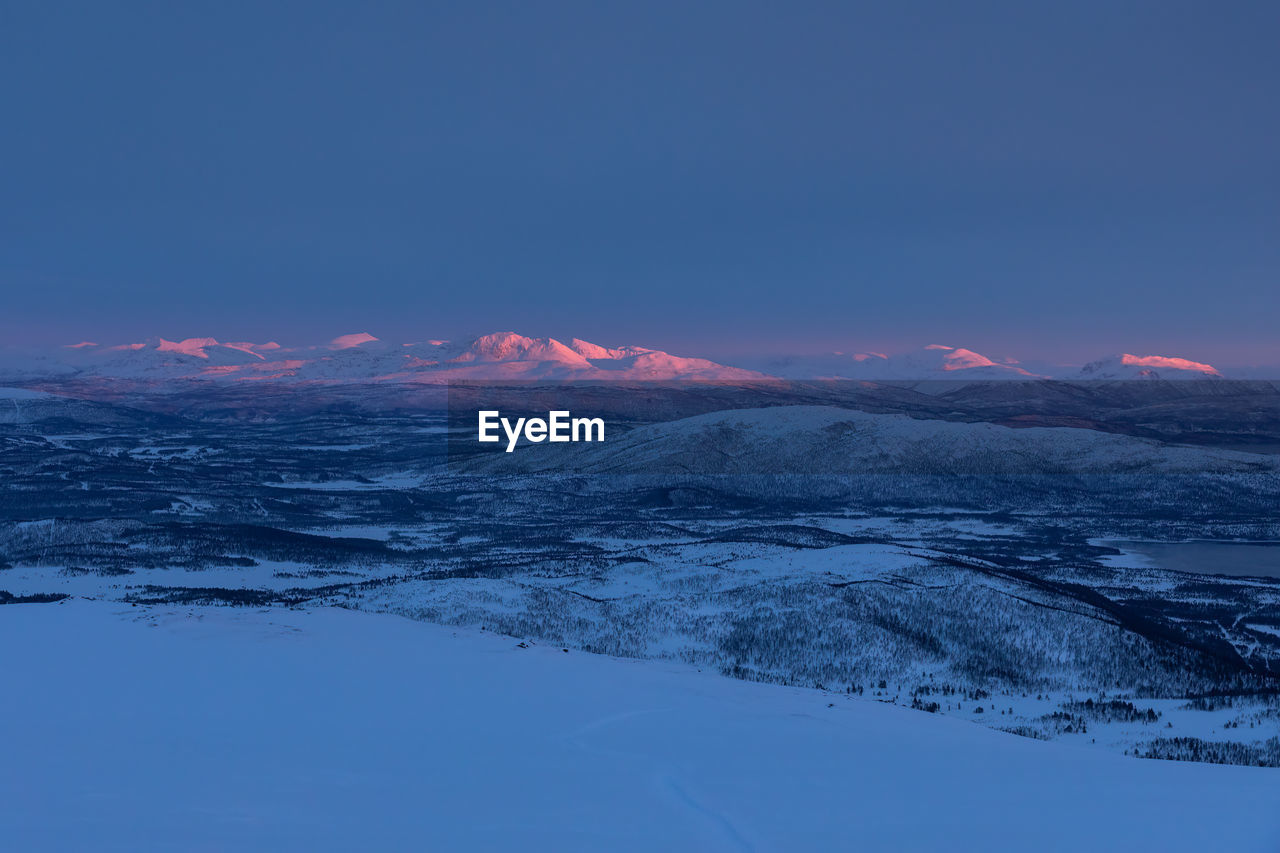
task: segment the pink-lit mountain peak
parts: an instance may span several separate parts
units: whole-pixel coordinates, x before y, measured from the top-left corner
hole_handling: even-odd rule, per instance
[[[573,338],[568,346],[576,352],[590,360],[601,360],[626,358],[656,351],[647,348],[631,346],[608,348],[577,338]]]
[[[154,348],[157,353],[169,353],[201,359],[223,362],[236,360],[235,353],[241,353],[254,359],[265,360],[265,356],[255,350],[261,348],[268,349],[279,346],[274,344],[258,345],[243,342],[231,343],[223,343],[211,337],[191,338],[176,342],[160,338]]]
[[[92,356],[102,353],[119,353],[146,352],[167,356],[180,356],[208,360],[212,355],[234,351],[259,359],[263,358],[262,352],[280,349],[280,344],[273,342],[258,344],[247,342],[221,342],[212,337],[190,338],[174,341],[159,336],[145,341],[101,347],[98,343],[86,341],[64,346],[63,349],[72,350]]]
[[[1026,371],[1011,365],[999,363],[981,354],[968,349],[932,344],[924,348],[926,357],[925,361],[931,361],[931,357],[941,357],[938,365],[941,370],[946,371],[968,370],[979,368],[1007,369],[1025,375],[1031,375]]]
[[[478,337],[463,348],[461,352],[448,361],[452,363],[483,362],[551,362],[583,368],[591,367],[586,358],[553,338],[529,338],[513,332],[499,332]]]
[[[1218,378],[1222,374],[1211,365],[1181,357],[1124,353],[1092,362],[1083,369],[1032,362],[1027,369],[1012,360],[997,360],[967,348],[935,344],[902,353],[861,352],[814,355],[742,357],[729,366],[702,358],[681,356],[640,346],[606,346],[572,337],[567,344],[550,337],[536,338],[505,331],[457,341],[434,339],[405,343],[382,341],[367,332],[347,334],[321,345],[284,347],[277,343],[223,342],[209,336],[175,341],[161,338],[113,347],[84,342],[41,354],[18,369],[0,367],[15,376],[83,375],[161,381],[170,379],[283,380],[306,382],[440,382],[460,380],[668,380],[753,381],[768,377],[792,379],[845,379],[875,381],[1031,379],[1050,377],[1069,379],[1181,379]]]
[[[190,338],[176,342],[160,338],[155,349],[159,352],[170,352],[205,359],[210,358],[205,348],[219,346],[218,341],[213,338]]]
[[[473,380],[648,380],[689,379],[719,381],[759,379],[761,374],[697,358],[686,358],[636,346],[605,347],[575,338],[570,346],[552,338],[535,338],[503,331],[456,343],[439,339],[407,344],[387,343],[366,332],[344,335],[320,346],[282,347],[276,343],[225,343],[211,337],[174,341],[163,338],[117,347],[64,350],[65,369],[98,377],[153,381],[192,379],[228,381],[259,380],[310,382],[397,382],[424,383]]]
[[[1177,357],[1155,356],[1138,356],[1130,354],[1121,354],[1121,360],[1126,365],[1135,365],[1145,367],[1196,371],[1216,375],[1220,375],[1218,371],[1211,365]]]
[[[1222,378],[1222,373],[1211,365],[1178,357],[1150,355],[1145,356],[1123,353],[1098,360],[1085,365],[1080,372],[1080,378],[1095,379],[1193,379]]]
[[[411,366],[435,370],[438,377],[475,378],[604,379],[649,380],[691,379],[720,381],[761,379],[763,375],[750,370],[722,365],[705,359],[680,357],[656,350],[634,346],[607,347],[575,338],[567,345],[553,338],[529,338],[510,331],[481,336],[465,344],[440,346],[436,362],[423,361],[416,355]]]
[[[357,348],[367,344],[378,342],[378,338],[366,332],[359,332],[340,336],[335,338],[328,344],[328,348],[334,350],[341,350]]]

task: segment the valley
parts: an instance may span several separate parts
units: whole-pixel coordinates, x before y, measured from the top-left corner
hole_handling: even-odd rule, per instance
[[[632,417],[622,441],[591,448],[578,469],[535,462],[550,446],[523,445],[514,452],[451,457],[449,413],[429,407],[392,412],[311,404],[262,416],[196,416],[171,395],[140,407],[42,397],[0,435],[0,591],[29,600],[88,599],[140,607],[346,608],[495,633],[521,641],[619,657],[672,661],[728,676],[954,717],[1004,732],[1122,754],[1280,766],[1280,580],[1266,571],[1226,570],[1215,560],[1132,559],[1129,542],[1280,542],[1280,483],[1273,457],[1078,429],[1023,429],[864,411],[811,406],[737,409],[645,424]],[[718,470],[661,463],[660,459],[708,459],[743,444],[733,429],[760,430],[763,424],[783,424],[779,445],[761,444],[750,466]],[[796,463],[823,457],[803,444],[793,459],[779,450],[815,434],[854,453],[844,468]],[[673,414],[712,402],[681,388]],[[967,457],[961,448],[997,449],[1006,438],[1022,450]],[[511,458],[524,468],[490,468],[488,460]],[[891,388],[881,405],[902,398]]]

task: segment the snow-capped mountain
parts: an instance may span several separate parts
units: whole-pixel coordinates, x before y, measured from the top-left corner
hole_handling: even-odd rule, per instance
[[[662,351],[632,346],[609,348],[574,338],[568,346],[553,338],[528,338],[512,332],[501,332],[483,336],[461,344],[439,341],[405,347],[409,354],[406,371],[426,371],[442,379],[494,379],[663,380],[745,381],[766,378],[763,374],[702,359],[677,356]]]
[[[738,362],[773,376],[790,379],[844,379],[869,381],[962,380],[966,381],[1051,379],[1068,380],[1172,380],[1236,378],[1270,378],[1280,371],[1269,368],[1224,372],[1209,364],[1172,356],[1121,354],[1105,357],[1080,367],[1039,361],[998,360],[969,349],[935,344],[917,350],[893,354],[876,352],[832,353],[821,355],[745,358]]]
[[[1157,356],[1140,356],[1126,353],[1111,356],[1086,364],[1074,378],[1079,379],[1106,380],[1129,379],[1211,379],[1222,378],[1222,374],[1211,365],[1177,357]]]
[[[770,375],[792,379],[913,380],[940,379],[1028,379],[1041,377],[1012,363],[1001,363],[969,349],[934,344],[915,351],[892,355],[877,352],[833,353],[824,355],[775,358],[761,361],[756,367]]]
[[[82,374],[138,379],[157,379],[180,378],[196,375],[216,375],[222,372],[235,372],[248,365],[264,364],[278,344],[223,343],[211,337],[195,338],[173,341],[160,337],[139,342],[107,346],[88,342],[68,347],[63,360]]]
[[[952,378],[1036,378],[1033,374],[1013,363],[1001,363],[971,350],[934,344],[927,346],[922,350],[900,357],[894,366],[897,371],[907,374],[922,373]]]
[[[287,380],[305,382],[349,382],[372,381],[427,383],[466,380],[669,380],[744,381],[766,378],[757,372],[640,347],[609,348],[574,338],[569,346],[553,338],[530,338],[511,332],[493,333],[458,343],[440,340],[395,345],[364,332],[343,335],[319,346],[285,348],[276,343],[221,342],[210,337],[173,341],[161,338],[114,347],[87,342],[69,346],[54,354],[42,353],[11,360],[2,372],[17,379],[72,375],[139,380]]]
[[[158,337],[135,343],[107,345],[87,341],[50,350],[0,353],[0,379],[11,381],[81,378],[125,379],[134,381],[199,380],[340,383],[377,382],[423,384],[468,380],[758,381],[764,379],[811,380],[836,379],[879,382],[1029,380],[1049,378],[1067,380],[1118,380],[1219,379],[1225,374],[1209,364],[1172,356],[1118,354],[1079,367],[993,358],[970,349],[936,344],[901,353],[839,352],[817,355],[761,355],[736,358],[729,364],[637,346],[605,346],[580,339],[533,338],[506,331],[459,341],[432,339],[407,343],[387,342],[367,332],[349,333],[319,345],[283,346],[278,343],[229,342],[207,337],[174,340]]]

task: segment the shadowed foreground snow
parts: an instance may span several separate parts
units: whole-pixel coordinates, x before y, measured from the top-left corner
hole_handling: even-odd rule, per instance
[[[1280,770],[1140,760],[1006,735],[960,721],[815,691],[742,683],[675,665],[613,659],[537,646],[521,649],[509,638],[354,612],[126,607],[82,600],[0,607],[0,646],[6,651],[0,723],[6,736],[0,771],[0,846],[11,850],[634,849],[726,850],[873,849],[1041,850],[1119,849],[1280,850]]]

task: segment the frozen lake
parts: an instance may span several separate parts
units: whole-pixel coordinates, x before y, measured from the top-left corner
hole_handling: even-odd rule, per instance
[[[1280,543],[1208,540],[1195,540],[1183,542],[1168,542],[1121,540],[1102,540],[1098,543],[1125,551],[1124,556],[1110,560],[1114,564],[1148,566],[1184,572],[1239,576],[1280,578]]]

